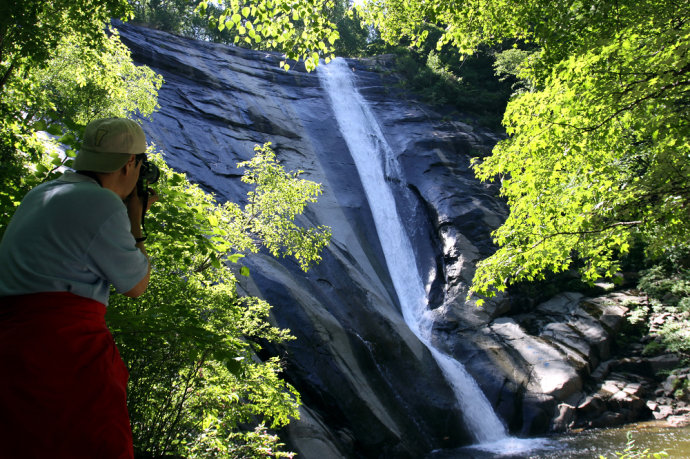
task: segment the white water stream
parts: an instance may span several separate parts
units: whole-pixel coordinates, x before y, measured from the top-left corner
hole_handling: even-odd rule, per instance
[[[416,336],[429,348],[456,394],[466,422],[478,441],[482,443],[500,440],[507,437],[506,430],[482,392],[460,363],[435,349],[430,343],[430,328],[432,324],[425,316],[427,305],[426,293],[419,273],[410,241],[401,223],[392,191],[386,178],[398,173],[397,161],[384,137],[376,120],[367,103],[355,88],[351,71],[344,59],[335,59],[333,63],[320,67],[319,73],[322,83],[329,95],[336,118],[355,162],[372,211],[376,227],[405,321]]]
[[[340,129],[355,163],[369,203],[390,274],[401,306],[405,322],[425,346],[430,350],[455,394],[465,422],[480,448],[504,452],[529,449],[526,445],[518,446],[524,441],[509,437],[505,427],[474,380],[466,371],[461,363],[431,346],[430,337],[432,322],[427,313],[427,298],[409,238],[401,222],[388,180],[400,178],[399,164],[367,103],[357,90],[353,80],[353,73],[344,59],[338,58],[326,65],[322,64],[317,68],[321,83],[327,92]]]

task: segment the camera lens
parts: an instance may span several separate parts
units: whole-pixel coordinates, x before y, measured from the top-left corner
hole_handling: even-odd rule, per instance
[[[139,176],[136,184],[137,192],[141,197],[147,193],[147,185],[153,184],[157,182],[160,176],[160,169],[154,164],[149,162],[147,158],[143,157],[142,163]]]
[[[147,158],[144,158],[140,174],[140,178],[146,181],[150,184],[156,183],[160,176],[160,171],[158,167],[154,164],[149,162]]]

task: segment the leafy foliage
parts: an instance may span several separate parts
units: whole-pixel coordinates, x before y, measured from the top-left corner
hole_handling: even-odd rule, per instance
[[[113,17],[127,18],[131,11],[126,0],[61,0],[51,1],[27,0],[0,3],[0,159],[3,165],[0,180],[10,182],[0,194],[0,223],[6,224],[8,215],[17,203],[18,199],[30,186],[24,182],[27,161],[37,162],[43,153],[42,143],[35,137],[31,124],[52,108],[49,95],[45,93],[36,72],[46,68],[57,50],[64,47],[66,40],[77,40],[81,46],[97,49],[105,44],[107,37],[103,32],[106,23]]]
[[[635,234],[645,238],[653,252],[683,241],[688,224],[689,124],[687,115],[690,18],[690,7],[684,2],[653,0],[638,2],[574,1],[534,2],[484,1],[462,4],[450,2],[367,2],[362,14],[378,25],[384,38],[395,41],[408,36],[418,44],[428,36],[424,24],[440,24],[444,30],[436,46],[451,44],[467,54],[475,51],[479,45],[528,44],[531,55],[514,68],[530,89],[515,95],[507,106],[504,123],[510,137],[497,145],[490,157],[475,162],[475,171],[482,180],[501,179],[501,193],[510,205],[510,217],[494,235],[499,251],[478,265],[471,292],[491,296],[513,282],[542,278],[545,271],[561,272],[571,266],[573,255],[585,261],[581,271],[586,281],[613,274],[618,268],[618,257],[629,250]]]
[[[101,29],[97,48],[92,48],[89,39],[79,35],[67,35],[59,40],[51,57],[40,65],[22,68],[22,74],[8,80],[0,93],[0,156],[4,164],[0,174],[4,185],[0,195],[0,227],[4,228],[20,199],[31,188],[42,181],[54,177],[59,166],[69,165],[78,148],[83,126],[96,117],[123,116],[136,113],[147,117],[156,107],[157,93],[163,79],[146,67],[133,65],[129,51],[121,42],[116,32]],[[46,150],[47,138],[38,131],[48,131],[59,143],[70,146],[64,153],[55,146]]]
[[[665,253],[657,264],[642,272],[638,287],[649,296],[649,304],[639,305],[631,314],[630,321],[643,323],[649,327],[648,333],[655,339],[649,342],[645,348],[645,353],[650,354],[665,352],[676,352],[686,357],[690,356],[690,272],[686,260],[688,252],[687,246],[679,246]]]
[[[639,288],[651,297],[659,300],[663,300],[668,306],[677,307],[684,312],[690,312],[690,308],[688,302],[690,299],[690,270],[682,268],[671,272],[658,265],[645,271],[639,282]]]
[[[84,126],[92,119],[133,114],[146,117],[157,108],[157,92],[162,84],[162,77],[156,74],[148,67],[135,65],[132,61],[129,49],[122,43],[116,30],[110,27],[104,35],[99,47],[94,49],[88,46],[83,37],[71,35],[63,38],[45,67],[33,72],[33,76],[42,89],[41,95],[46,112],[41,114],[41,118],[50,123],[59,120],[65,126]]]
[[[362,22],[362,19],[357,11],[351,7],[353,3],[349,0],[335,0],[333,8],[329,14],[329,18],[335,25],[337,29],[339,37],[334,44],[334,54],[343,57],[366,57],[375,54],[375,50],[372,49],[372,43],[376,42],[378,38],[376,31]]]
[[[233,20],[234,12],[238,12],[241,18],[244,7],[248,7],[251,16],[251,7],[259,5],[255,2],[248,2],[240,7],[239,3],[233,6],[232,2],[204,2],[200,0],[134,0],[132,4],[134,12],[134,21],[165,31],[197,39],[241,46],[252,49],[279,51],[285,51],[283,44],[286,40],[265,40],[259,30],[259,23],[266,19],[251,18],[252,27],[248,29],[243,22],[244,29],[238,28]],[[320,57],[330,58],[329,53],[341,56],[360,56],[364,54],[368,43],[369,29],[363,26],[356,13],[348,9],[349,5],[348,0],[336,0],[332,2],[326,2],[319,5],[320,13],[328,22],[315,26],[290,16],[288,18],[298,32],[312,33],[318,28],[329,23],[330,32],[322,35],[331,51],[325,51],[319,46]],[[307,25],[315,30],[306,30]]]
[[[244,42],[248,44],[261,43],[272,49],[279,49],[285,53],[286,60],[281,61],[281,67],[287,70],[291,67],[287,60],[303,61],[308,72],[315,69],[322,55],[328,63],[332,58],[333,45],[340,36],[334,25],[328,18],[327,11],[335,6],[331,0],[227,0],[216,2],[202,0],[197,7],[204,15],[207,8],[218,5],[222,11],[217,20],[218,30],[233,29],[238,33],[233,39],[234,43]]]
[[[147,296],[135,301],[114,294],[107,317],[131,370],[130,405],[137,451],[143,455],[182,454],[192,457],[286,457],[276,436],[269,434],[264,426],[279,427],[297,415],[299,396],[294,389],[279,378],[282,363],[275,358],[262,362],[255,357],[262,341],[280,342],[291,338],[287,331],[274,328],[268,320],[270,306],[259,299],[237,297],[235,272],[248,276],[248,268],[235,265],[245,254],[256,251],[267,240],[272,253],[293,255],[304,269],[319,259],[318,252],[329,241],[328,229],[302,229],[292,222],[320,192],[318,185],[298,179],[298,173],[284,173],[267,145],[259,148],[265,160],[251,160],[245,178],[255,185],[249,211],[231,203],[222,205],[164,165],[160,156],[155,159],[163,171],[159,192],[165,205],[158,204],[147,218],[148,229],[157,236],[148,244],[155,265]],[[114,31],[106,29],[110,17],[129,16],[130,9],[126,1],[99,1],[5,2],[0,7],[0,156],[3,166],[0,170],[0,232],[26,191],[38,183],[56,176],[60,167],[69,165],[79,147],[83,126],[94,117],[137,115],[147,117],[156,107],[157,91],[163,80],[147,68],[133,65],[128,51]],[[271,208],[281,211],[280,216],[270,216]]]
[[[327,227],[301,228],[293,220],[302,213],[308,203],[315,202],[322,190],[319,184],[298,178],[301,172],[286,172],[276,159],[275,154],[268,143],[255,148],[256,155],[250,160],[237,165],[246,169],[241,180],[255,186],[248,196],[248,201],[244,208],[233,202],[217,203],[215,199],[197,186],[189,186],[183,174],[169,171],[163,162],[159,164],[169,177],[166,188],[159,191],[160,198],[167,205],[154,207],[146,224],[148,229],[157,234],[157,243],[161,243],[161,256],[169,257],[173,263],[178,260],[195,271],[203,271],[210,266],[221,268],[221,258],[232,249],[237,253],[231,256],[231,261],[236,262],[246,253],[256,253],[263,245],[275,256],[293,256],[304,270],[320,259],[319,253],[330,241],[330,231]],[[208,218],[201,224],[198,216],[207,214]]]
[[[509,48],[495,54],[494,70],[496,75],[500,77],[500,81],[513,80],[512,88],[516,94],[526,90],[531,91],[535,89],[530,79],[529,69],[530,63],[536,52],[517,48]]]
[[[623,452],[616,452],[614,457],[622,459],[658,459],[670,456],[664,451],[652,452],[648,449],[642,450],[635,445],[635,440],[631,432],[627,432],[627,440],[626,447]],[[600,455],[598,459],[606,459],[605,456]]]
[[[296,455],[291,452],[285,452],[281,450],[284,445],[279,440],[277,436],[268,432],[263,425],[259,425],[251,432],[230,432],[226,438],[218,438],[218,432],[214,425],[210,424],[202,434],[203,440],[196,443],[190,451],[189,459],[194,459],[202,457],[209,457],[209,450],[218,457],[221,453],[227,457],[250,459],[262,459],[268,457],[283,457],[292,458]]]
[[[294,256],[302,269],[306,270],[311,262],[319,262],[321,249],[329,242],[331,233],[327,227],[301,228],[294,223],[295,217],[302,213],[308,202],[315,202],[322,189],[319,184],[298,178],[302,171],[285,172],[282,166],[276,162],[275,154],[268,143],[255,148],[256,155],[250,160],[237,165],[246,169],[241,181],[255,186],[255,190],[248,193],[248,203],[245,207],[243,216],[238,218],[248,234],[256,236],[274,256],[278,256],[282,248],[285,255]],[[238,209],[234,209],[233,214],[238,215]]]
[[[46,2],[41,0],[24,0],[13,2],[1,2],[0,7],[0,92],[13,74],[21,76],[25,70],[32,67],[40,66],[52,56],[59,43],[68,35],[78,36],[87,43],[89,47],[98,48],[104,38],[102,33],[103,27],[112,17],[125,18],[132,12],[126,0],[55,0]]]
[[[132,20],[133,23],[145,24],[149,27],[179,35],[202,39],[207,31],[207,22],[208,18],[204,18],[195,11],[200,0],[130,0],[133,15]]]
[[[500,119],[510,95],[510,82],[503,83],[494,75],[491,63],[491,54],[487,52],[478,53],[462,60],[454,50],[414,49],[399,47],[391,50],[396,56],[396,73],[401,77],[400,84],[402,88],[410,90],[426,103],[455,110],[454,115],[468,117],[468,121],[479,123],[496,128],[500,128]]]
[[[165,165],[160,155],[151,156],[163,173],[157,189],[163,205],[155,204],[147,218],[146,225],[151,236],[146,246],[154,266],[146,295],[134,300],[118,295],[111,299],[108,320],[124,359],[130,367],[129,405],[136,446],[141,455],[153,457],[173,453],[187,457],[264,457],[274,454],[282,456],[276,437],[265,432],[264,423],[273,428],[282,426],[298,415],[299,394],[279,377],[281,363],[275,357],[263,362],[255,357],[264,341],[276,343],[291,339],[287,331],[272,327],[268,321],[270,305],[256,298],[240,298],[235,290],[236,272],[247,274],[245,268],[234,268],[246,253],[256,252],[264,244],[273,254],[293,255],[304,269],[318,258],[318,252],[328,242],[329,231],[325,228],[307,230],[296,227],[293,221],[320,192],[320,185],[297,178],[299,173],[284,172],[268,145],[257,147],[255,158],[239,165],[246,168],[243,180],[254,185],[244,209],[233,203],[219,204],[214,198]]]

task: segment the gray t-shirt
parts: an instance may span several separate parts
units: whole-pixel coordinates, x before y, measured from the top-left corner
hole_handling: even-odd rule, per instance
[[[110,283],[120,293],[127,292],[146,276],[148,268],[148,261],[145,255],[136,247],[125,205],[113,191],[102,188],[91,178],[68,171],[58,179],[39,185],[28,193],[16,211],[0,243],[0,296],[6,296],[45,292],[67,291],[108,305]]]

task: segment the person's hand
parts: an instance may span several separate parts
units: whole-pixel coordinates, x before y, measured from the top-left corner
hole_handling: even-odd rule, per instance
[[[127,208],[128,215],[134,232],[141,226],[144,202],[144,197],[138,195],[136,188],[124,201]],[[148,211],[153,204],[159,200],[159,195],[151,188],[147,188],[148,195],[148,199],[146,203],[146,211]]]
[[[147,187],[148,197],[147,206],[146,211],[147,211],[151,208],[152,204],[158,201],[159,200],[159,196],[154,189],[149,187],[148,189]]]

